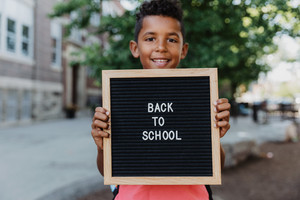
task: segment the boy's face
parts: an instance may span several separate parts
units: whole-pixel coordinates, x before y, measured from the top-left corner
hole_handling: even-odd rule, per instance
[[[142,28],[138,36],[138,44],[134,41],[130,41],[130,48],[132,55],[136,58],[140,57],[141,64],[142,64],[144,69],[176,68],[179,64],[181,59],[185,58],[188,50],[188,44],[183,44],[183,37],[181,31],[180,22],[175,19],[170,17],[160,16],[152,15],[154,16],[148,16],[143,19],[143,23]]]

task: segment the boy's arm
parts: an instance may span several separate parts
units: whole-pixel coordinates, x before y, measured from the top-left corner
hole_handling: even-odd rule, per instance
[[[109,118],[109,112],[103,108],[102,107],[98,107],[95,109],[95,113],[93,119],[92,126],[91,124],[92,129],[91,133],[95,142],[95,143],[97,146],[98,153],[97,158],[97,164],[99,172],[103,175],[103,137],[108,138],[109,136],[110,135],[106,132],[102,130],[104,129],[108,129],[110,128],[108,124]]]
[[[102,149],[98,147],[97,163],[97,165],[98,169],[102,176],[104,176],[103,165],[103,151]]]
[[[215,121],[215,122],[214,126],[220,128],[220,138],[222,138],[227,132],[230,128],[229,120],[230,118],[230,110],[231,106],[226,98],[221,98],[223,99],[218,99],[214,104],[215,108],[215,112],[217,113],[214,119]],[[225,162],[225,153],[223,148],[221,144],[220,149],[221,162],[221,166],[223,169]]]

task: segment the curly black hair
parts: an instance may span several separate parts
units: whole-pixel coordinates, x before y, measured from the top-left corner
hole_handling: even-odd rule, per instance
[[[178,0],[153,0],[151,1],[146,1],[140,6],[140,10],[141,11],[136,14],[135,37],[135,41],[138,42],[138,37],[139,33],[142,28],[143,20],[146,16],[157,15],[171,17],[178,20],[180,22],[182,37],[183,35],[183,42],[185,42],[185,34],[184,25],[182,19],[183,13],[180,4]]]

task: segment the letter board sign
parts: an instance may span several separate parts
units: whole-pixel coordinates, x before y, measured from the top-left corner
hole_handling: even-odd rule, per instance
[[[110,137],[104,139],[104,184],[133,185],[184,185],[207,184],[221,184],[221,178],[219,129],[213,127],[214,108],[213,104],[218,98],[217,68],[197,68],[192,69],[160,69],[126,70],[102,70],[103,107],[110,111],[111,130],[104,130],[109,133]]]

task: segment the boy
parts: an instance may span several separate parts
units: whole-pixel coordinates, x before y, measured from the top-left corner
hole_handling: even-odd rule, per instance
[[[182,21],[182,11],[176,1],[168,0],[153,0],[150,2],[144,2],[140,9],[140,13],[137,14],[137,20],[135,30],[135,41],[130,41],[130,49],[132,54],[135,58],[139,58],[144,69],[176,68],[179,64],[181,59],[184,59],[187,54],[188,46],[184,39],[184,27]],[[159,186],[149,185],[145,186],[141,185],[137,186],[131,185],[121,185],[115,200],[157,200],[161,199],[168,200],[174,200],[178,199],[183,200],[210,199],[211,196],[205,186],[193,185]],[[108,124],[109,120],[109,111],[101,107],[96,107],[92,125],[92,135],[98,148],[98,153],[97,162],[100,173],[103,174],[103,137],[109,137],[108,133],[104,132],[103,129],[110,128]],[[229,114],[230,105],[227,99],[220,99],[214,103],[215,109],[218,113],[215,117],[215,122],[214,126],[220,128],[220,137],[224,136],[230,127],[229,121],[230,113]],[[221,147],[221,160],[223,166],[224,160],[224,152]]]

